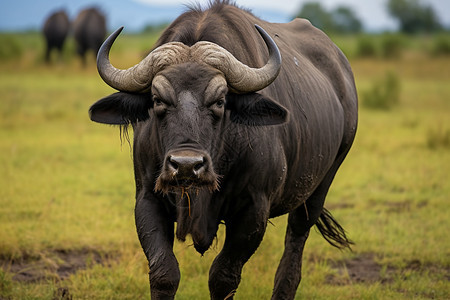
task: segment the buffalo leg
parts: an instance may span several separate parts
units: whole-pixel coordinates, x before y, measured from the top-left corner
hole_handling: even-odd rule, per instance
[[[272,299],[294,299],[296,291],[301,280],[302,255],[305,243],[309,234],[310,228],[315,225],[322,213],[325,200],[327,194],[330,186],[339,167],[348,152],[348,149],[340,154],[322,181],[310,197],[306,200],[305,205],[301,205],[289,214],[285,242],[285,249],[275,276],[274,289]]]
[[[310,227],[305,220],[305,208],[302,206],[289,214],[288,223],[285,240],[285,249],[276,273],[274,288],[272,299],[294,299],[296,291],[301,279],[302,256],[305,244],[309,234]]]
[[[211,299],[232,299],[235,292],[240,282],[242,269],[244,265],[256,250],[261,242],[266,228],[268,213],[266,209],[252,206],[237,214],[230,220],[226,224],[226,238],[223,248],[212,264],[209,275],[209,286]]]
[[[58,58],[61,63],[63,60],[63,45],[59,45],[58,48]]]
[[[167,212],[156,199],[139,198],[136,203],[135,212],[136,227],[141,244],[149,263],[149,275],[151,299],[173,299],[177,290],[180,279],[180,273],[177,261],[173,252],[174,230],[174,226]]]
[[[51,57],[51,49],[50,45],[47,45],[46,51],[45,58],[46,63],[50,63]]]
[[[77,48],[77,52],[79,55],[82,61],[83,68],[85,65],[86,67],[86,53],[88,49],[84,46],[82,45],[78,45]]]
[[[301,280],[302,257],[305,244],[309,234],[310,228],[316,223],[322,212],[323,205],[328,187],[319,187],[308,199],[306,203],[306,208],[303,204],[289,214],[285,242],[285,249],[276,273],[274,288],[272,299],[294,299],[297,288]]]

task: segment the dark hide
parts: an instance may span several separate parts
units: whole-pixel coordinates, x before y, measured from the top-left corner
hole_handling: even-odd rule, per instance
[[[205,64],[191,62],[169,66],[154,77],[150,92],[139,95],[117,93],[103,99],[90,108],[91,120],[109,124],[131,123],[134,130],[134,147],[133,152],[136,187],[136,202],[135,213],[138,236],[150,266],[150,290],[153,299],[173,299],[180,279],[178,264],[172,249],[176,222],[176,237],[183,241],[190,233],[196,250],[202,254],[210,247],[221,222],[226,224],[226,237],[224,245],[210,269],[209,286],[212,299],[222,299],[232,296],[239,284],[242,267],[260,245],[269,218],[289,214],[284,253],[276,274],[272,299],[293,299],[301,278],[301,257],[310,228],[317,223],[321,233],[335,246],[342,248],[351,245],[343,229],[323,206],[327,192],[340,165],[350,149],[356,132],[357,120],[357,97],[351,68],[345,57],[323,32],[315,28],[306,20],[298,19],[286,24],[271,24],[258,19],[251,14],[232,5],[215,1],[208,10],[194,8],[183,14],[168,27],[157,42],[157,46],[176,40],[190,46],[201,40],[213,42],[227,49],[244,64],[253,67],[262,67],[268,59],[267,47],[253,25],[258,24],[272,36],[280,49],[283,61],[280,73],[273,83],[257,93],[238,95],[228,91],[221,72]],[[201,176],[188,176],[200,172]]]

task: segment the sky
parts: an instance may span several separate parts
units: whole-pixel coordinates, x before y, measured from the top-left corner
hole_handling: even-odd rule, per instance
[[[72,20],[82,8],[94,5],[100,8],[107,16],[108,29],[113,30],[118,27],[124,25],[126,31],[138,31],[148,24],[155,24],[163,22],[170,22],[185,10],[184,4],[197,2],[203,4],[208,3],[208,0],[0,0],[0,31],[16,31],[34,29],[40,29],[46,18],[50,13],[58,9],[65,9]],[[327,9],[332,9],[339,5],[350,6],[363,23],[366,29],[370,31],[395,30],[398,24],[390,17],[385,8],[387,0],[236,0],[238,5],[251,9],[256,16],[271,22],[288,22],[299,10],[304,3],[312,1],[319,2]],[[450,0],[421,0],[422,2],[431,4],[440,20],[445,26],[450,27]]]

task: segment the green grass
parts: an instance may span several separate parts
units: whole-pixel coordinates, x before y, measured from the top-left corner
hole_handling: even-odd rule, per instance
[[[68,60],[48,66],[42,64],[40,42],[36,35],[28,35],[21,39],[23,50],[22,57],[4,61],[0,66],[0,255],[2,266],[0,270],[0,299],[63,299],[67,293],[75,299],[143,299],[149,296],[147,263],[138,243],[134,225],[134,185],[130,149],[126,142],[120,143],[119,129],[90,122],[86,111],[93,102],[113,91],[102,82],[93,65],[83,69],[78,59],[67,54]],[[450,253],[448,197],[450,193],[450,149],[446,141],[450,127],[450,56],[433,57],[413,49],[394,61],[377,58],[351,59],[359,94],[367,90],[388,71],[395,71],[401,83],[400,102],[388,111],[371,110],[361,106],[359,126],[354,146],[339,172],[331,189],[326,204],[356,243],[352,252],[335,250],[313,229],[305,249],[302,283],[297,294],[298,299],[449,299]],[[268,299],[271,294],[275,271],[283,250],[286,216],[272,220],[262,244],[244,269],[236,299]],[[202,257],[194,250],[189,241],[175,244],[175,251],[180,263],[182,278],[176,299],[208,299],[207,277],[210,264],[221,248],[225,234],[220,228],[217,244]],[[112,52],[112,60],[119,68],[135,64],[155,39],[138,35],[120,37]],[[70,253],[91,252],[103,258],[101,264],[90,262],[63,280],[58,279],[56,268],[63,262],[54,256],[59,250]],[[374,278],[353,277],[351,263],[364,259],[370,266],[379,268]],[[45,279],[33,282],[17,281],[17,274],[28,272],[34,262],[39,262],[46,274]],[[348,45],[355,45],[357,41],[345,36]],[[369,270],[359,272],[357,276],[366,276]],[[15,264],[22,264],[22,269],[14,269]]]

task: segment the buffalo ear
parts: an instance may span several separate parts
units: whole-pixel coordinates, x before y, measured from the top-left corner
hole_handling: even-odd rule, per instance
[[[285,123],[288,119],[288,112],[286,108],[277,103],[269,97],[257,93],[245,94],[234,94],[230,93],[227,96],[226,108],[230,110],[230,120],[233,122],[245,125],[254,126],[276,125]]]
[[[90,107],[89,111],[90,119],[93,121],[106,124],[119,125],[125,125],[139,121],[143,121],[149,118],[148,109],[152,107],[152,101],[149,95],[141,94],[134,94],[119,92],[110,95],[99,100]]]

